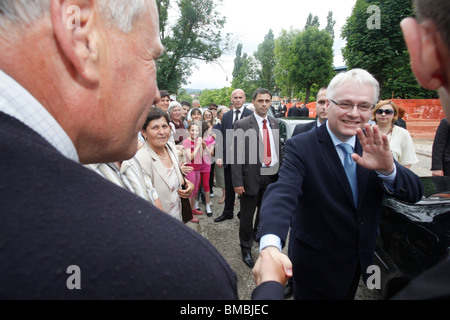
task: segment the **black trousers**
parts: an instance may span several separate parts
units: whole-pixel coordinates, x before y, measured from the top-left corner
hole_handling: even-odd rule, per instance
[[[240,222],[239,233],[240,245],[243,252],[250,252],[253,244],[254,238],[258,228],[259,224],[259,216],[262,200],[265,192],[269,184],[275,182],[277,179],[277,175],[273,175],[269,176],[260,176],[260,180],[258,192],[256,195],[249,195],[244,193],[240,198]],[[255,216],[255,210],[256,212],[256,219]]]
[[[222,214],[227,217],[233,218],[234,214],[234,209],[235,195],[234,188],[232,182],[232,180],[231,165],[227,165],[224,169],[225,185],[225,199],[224,210]]]
[[[358,264],[358,268],[355,270],[353,279],[348,291],[344,297],[337,298],[335,297],[331,297],[325,294],[325,295],[321,294],[314,290],[312,290],[294,281],[294,299],[297,300],[338,300],[336,299],[345,300],[354,300],[358,288],[361,275],[360,268]]]

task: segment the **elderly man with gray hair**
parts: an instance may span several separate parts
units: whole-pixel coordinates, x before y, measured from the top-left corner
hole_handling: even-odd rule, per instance
[[[236,276],[221,255],[203,237],[157,209],[147,201],[107,181],[81,164],[114,162],[133,158],[138,146],[137,137],[151,107],[159,101],[159,92],[156,83],[156,59],[164,52],[159,37],[159,22],[156,4],[154,0],[1,0],[0,5],[0,230],[1,237],[0,264],[0,297],[7,299],[237,299]]]

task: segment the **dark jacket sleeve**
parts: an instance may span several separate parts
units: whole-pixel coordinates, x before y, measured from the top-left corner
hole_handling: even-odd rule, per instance
[[[450,125],[446,119],[443,119],[440,124],[437,130],[434,141],[432,151],[432,165],[431,170],[443,170],[443,162],[450,161]]]
[[[269,281],[263,283],[257,287],[255,289],[252,294],[252,300],[283,300],[284,298],[284,286],[278,282],[274,281]]]

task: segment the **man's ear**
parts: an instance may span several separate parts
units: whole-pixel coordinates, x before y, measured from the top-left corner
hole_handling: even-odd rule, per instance
[[[95,6],[94,1],[90,0],[51,0],[51,17],[56,40],[63,54],[73,67],[76,76],[91,84],[95,84],[99,81],[98,58],[99,60],[98,44],[98,39],[95,27],[95,20],[98,16]]]
[[[427,21],[419,25],[416,20],[412,18],[406,18],[401,23],[401,27],[403,31],[404,38],[410,54],[411,64],[414,73],[418,81],[425,89],[436,90],[443,86],[445,81],[445,67],[439,52],[439,34],[435,24],[430,21]]]

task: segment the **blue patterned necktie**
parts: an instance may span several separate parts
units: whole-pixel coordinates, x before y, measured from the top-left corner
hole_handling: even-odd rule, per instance
[[[353,147],[348,144],[344,143],[338,145],[339,148],[345,153],[344,162],[344,168],[350,184],[352,190],[355,207],[357,204],[358,195],[357,192],[357,185],[356,168],[356,164],[354,160],[352,159],[351,154],[354,153],[353,148]]]

